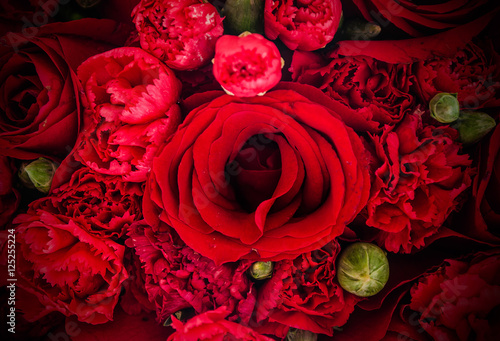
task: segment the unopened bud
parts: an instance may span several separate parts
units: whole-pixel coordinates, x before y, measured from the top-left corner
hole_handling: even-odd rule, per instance
[[[224,26],[228,33],[233,34],[239,34],[246,31],[253,33],[263,33],[263,22],[264,0],[226,0],[222,13],[225,17],[224,22]]]
[[[344,40],[370,40],[378,36],[381,32],[381,26],[376,23],[372,22],[368,22],[364,20],[358,18],[352,19],[347,19],[343,18],[341,22],[341,28],[339,32],[339,39]]]
[[[459,133],[460,137],[460,141],[466,146],[471,145],[478,142],[492,130],[496,126],[496,122],[492,117],[485,113],[472,111],[461,111],[458,119],[453,126]]]
[[[254,263],[253,263],[251,267],[249,269],[249,275],[254,279],[259,280],[263,280],[272,277],[273,269],[273,262],[270,261],[266,262],[259,261]]]
[[[337,270],[337,278],[340,285],[343,289],[355,295],[362,297],[368,297],[377,294],[384,287],[388,280],[389,276],[389,264],[385,252],[378,246],[370,243],[358,242],[350,245],[342,251],[338,259]]]
[[[25,186],[29,188],[35,188],[43,193],[48,193],[50,189],[51,185],[57,166],[54,162],[44,158],[40,158],[28,163],[23,163],[19,171],[19,177]]]
[[[286,337],[286,341],[316,341],[318,337],[315,333],[305,330],[293,328],[290,328]]]
[[[457,98],[457,93],[453,94],[442,92],[437,94],[433,97],[429,103],[429,108],[431,117],[442,123],[450,123],[456,121],[459,117],[460,109],[459,102]]]

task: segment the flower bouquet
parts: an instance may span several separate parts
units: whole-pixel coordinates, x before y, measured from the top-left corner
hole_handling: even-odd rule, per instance
[[[71,0],[6,1],[0,1],[0,257],[3,340],[416,340],[496,340],[500,334],[500,94],[500,6],[492,1],[320,0],[299,1],[277,0]]]

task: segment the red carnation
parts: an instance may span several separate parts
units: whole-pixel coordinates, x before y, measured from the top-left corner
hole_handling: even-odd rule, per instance
[[[237,96],[246,97],[250,97],[263,94],[272,88],[280,81],[281,77],[282,60],[278,49],[274,44],[258,34],[248,34],[250,35],[233,36],[225,35],[217,40],[215,56],[213,60],[213,72],[216,79],[227,93]]]
[[[273,276],[263,284],[259,291],[256,314],[257,321],[276,322],[288,326],[317,333],[332,335],[334,327],[339,327],[345,324],[359,299],[353,295],[344,291],[335,280],[335,263],[340,247],[337,242],[331,242],[322,248],[303,254],[293,260],[280,261],[276,263]]]
[[[223,33],[222,19],[213,5],[201,0],[143,0],[133,9],[134,22],[139,33],[140,42],[142,47],[163,61],[171,68],[181,70],[188,70],[195,69],[205,64],[213,58],[216,41]]]
[[[172,71],[156,58],[139,48],[126,47],[115,49],[88,59],[78,68],[78,74],[83,84],[90,111],[85,122],[75,157],[96,171],[106,174],[122,176],[125,181],[143,182],[150,169],[152,160],[158,148],[177,127],[180,121],[180,110],[177,104],[181,89],[180,83]]]
[[[168,339],[168,341],[200,341],[205,340],[209,341],[224,340],[236,340],[259,341],[272,341],[272,339],[260,334],[249,328],[240,324],[225,319],[231,312],[225,307],[221,307],[215,310],[206,312],[196,316],[184,323],[181,322],[174,317],[172,325],[176,330]]]
[[[321,0],[303,1],[281,0],[266,0],[264,12],[264,27],[266,37],[272,40],[279,38],[286,46],[292,50],[312,51],[325,47],[333,38],[339,25],[342,11],[341,0]]]
[[[56,218],[67,223],[74,221],[81,228],[91,235],[100,238],[118,239],[124,235],[128,227],[134,222],[142,218],[141,205],[142,191],[141,184],[125,182],[120,177],[103,175],[86,168],[81,168],[73,174],[70,181],[56,189],[48,196],[37,200],[31,203],[31,211],[35,212],[42,211],[49,213]]]
[[[251,263],[247,262],[217,265],[211,260],[202,256],[183,243],[173,231],[155,232],[148,226],[142,223],[138,223],[131,228],[127,245],[134,248],[142,263],[146,274],[146,288],[150,301],[156,305],[157,319],[162,324],[170,315],[187,308],[192,308],[198,314],[223,306],[229,310],[229,320],[238,320],[244,323],[249,321],[256,301],[254,285],[247,277],[246,272]]]
[[[446,126],[438,127],[422,125],[420,114],[416,113],[407,115],[398,127],[385,129],[381,137],[375,135],[372,139],[374,151],[374,167],[371,196],[367,205],[367,225],[381,230],[377,235],[377,240],[388,250],[394,252],[402,251],[409,253],[413,247],[419,248],[425,245],[424,239],[436,233],[445,220],[458,203],[458,196],[471,185],[471,161],[466,154],[460,155],[460,145],[455,142],[457,135],[457,131]]]
[[[87,232],[77,221],[70,218],[62,219],[53,214],[43,210],[31,208],[28,213],[20,215],[13,221],[16,225],[16,241],[20,244],[17,249],[17,284],[36,296],[42,305],[40,311],[30,311],[26,314],[36,320],[53,311],[58,311],[67,316],[76,315],[79,321],[95,324],[104,323],[113,319],[113,312],[119,298],[123,283],[129,276],[123,264],[124,247],[109,239],[96,237]],[[35,309],[34,304],[31,310]]]

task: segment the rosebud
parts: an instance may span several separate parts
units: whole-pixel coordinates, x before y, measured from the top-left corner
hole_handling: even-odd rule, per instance
[[[35,188],[43,193],[48,193],[57,167],[55,163],[42,157],[29,163],[23,163],[19,171],[19,177],[25,186],[29,188]]]
[[[239,34],[246,31],[254,33],[263,33],[263,24],[264,0],[226,0],[223,10],[223,15],[225,16],[224,23],[224,28],[231,34]]]
[[[486,113],[471,111],[461,111],[458,119],[453,126],[458,131],[460,136],[460,140],[465,146],[474,144],[479,141],[485,136],[495,127],[496,123],[494,119]]]
[[[342,15],[341,20],[341,28],[339,32],[339,40],[370,40],[378,36],[381,32],[381,26],[376,23],[366,21],[362,19],[357,18],[349,20],[344,19]]]
[[[290,328],[286,337],[286,341],[316,341],[318,337],[315,333],[305,330],[298,329],[294,328]]]
[[[388,260],[384,251],[376,245],[362,242],[358,242],[350,245],[346,249],[342,251],[338,261],[337,272],[337,276],[339,283],[343,289],[355,295],[362,297],[366,297],[375,295],[384,287],[388,280],[389,276],[389,265]]]
[[[254,279],[259,280],[263,280],[272,277],[273,270],[274,264],[273,266],[273,262],[269,261],[267,262],[257,261],[252,264],[248,271],[249,271],[249,275]]]
[[[442,123],[450,123],[456,121],[459,117],[460,110],[459,103],[457,98],[457,94],[452,94],[443,92],[437,94],[433,97],[429,103],[430,114],[433,118]]]

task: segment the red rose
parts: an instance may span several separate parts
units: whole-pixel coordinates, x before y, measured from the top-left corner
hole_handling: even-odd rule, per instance
[[[133,9],[134,22],[139,34],[141,46],[163,61],[171,68],[181,70],[195,69],[205,64],[213,58],[216,41],[223,33],[222,19],[213,5],[200,0],[143,0]]]
[[[277,0],[265,0],[264,17],[264,28],[266,37],[272,40],[279,38],[286,46],[292,50],[312,51],[325,47],[333,38],[339,25],[342,11],[342,5],[340,0],[319,0],[305,1]]]
[[[39,318],[53,311],[58,311],[67,316],[76,315],[79,321],[95,324],[104,323],[113,319],[113,311],[118,301],[122,288],[122,284],[129,276],[123,265],[124,246],[105,238],[98,238],[87,232],[76,219],[69,217],[62,219],[51,213],[40,209],[31,208],[27,214],[22,214],[15,218],[16,230],[16,241],[20,244],[17,248],[17,284],[36,296],[43,306],[43,310],[28,314]]]
[[[18,191],[13,187],[13,178],[15,175],[15,169],[12,161],[10,158],[0,155],[0,227],[4,227],[10,220],[10,219],[17,209],[19,205],[20,199],[20,195]]]
[[[66,23],[56,23],[33,29],[31,36],[11,32],[2,38],[3,42],[0,46],[0,108],[0,154],[22,159],[33,159],[43,156],[63,158],[73,148],[79,128],[81,110],[79,97],[80,87],[75,72],[78,65],[87,58],[95,54],[124,43],[128,32],[111,20],[83,19]]]
[[[331,242],[321,249],[303,254],[293,260],[286,260],[276,263],[273,276],[263,284],[259,291],[256,314],[257,321],[261,321],[267,318],[269,322],[276,322],[288,326],[317,333],[332,335],[334,327],[339,327],[345,324],[358,299],[353,295],[345,292],[335,280],[335,263],[340,247],[337,242]]]
[[[217,40],[213,68],[214,75],[216,79],[227,93],[237,96],[246,97],[250,97],[262,94],[274,87],[281,79],[282,60],[278,49],[274,44],[258,34],[250,34],[238,36],[225,35]]]
[[[470,108],[495,107],[500,105],[500,100],[497,95],[500,90],[500,81],[498,81],[500,74],[500,68],[497,64],[500,57],[490,46],[486,52],[477,45],[470,43],[465,48],[460,50],[451,58],[433,58],[416,62],[413,67],[413,72],[416,78],[415,85],[423,103],[427,103],[439,92],[457,93],[461,108]]]
[[[252,282],[247,278],[246,271],[252,263],[246,262],[217,265],[211,260],[197,253],[183,243],[173,231],[156,233],[147,225],[137,224],[130,229],[127,245],[134,248],[143,264],[146,275],[146,281],[145,285],[150,299],[156,306],[158,322],[162,323],[174,313],[187,308],[192,308],[198,314],[223,306],[228,307],[229,320],[236,320],[246,323],[250,320],[256,300],[255,289]]]
[[[177,341],[220,340],[237,340],[260,341],[271,341],[274,340],[258,333],[247,327],[237,323],[226,320],[225,317],[231,312],[225,307],[220,307],[215,310],[206,312],[196,316],[189,320],[184,324],[174,317],[172,319],[172,326],[177,330],[168,339],[168,341]]]
[[[144,216],[153,227],[162,221],[173,227],[188,246],[219,263],[245,259],[276,260],[294,257],[322,246],[343,232],[345,225],[350,222],[363,207],[369,190],[368,175],[363,148],[358,137],[351,128],[347,127],[332,109],[338,106],[318,90],[304,85],[286,83],[262,96],[241,98],[216,92],[195,95],[186,101],[186,109],[194,108],[154,161],[152,171],[147,183],[143,208]]]
[[[465,1],[447,0],[431,3],[424,1],[400,0],[351,0],[361,12],[367,21],[376,21],[385,26],[390,23],[412,36],[418,36],[427,35],[438,31],[447,30],[467,23],[491,11],[494,7],[493,2],[486,0],[475,0]]]
[[[145,181],[151,162],[159,146],[177,127],[180,121],[180,109],[176,103],[180,94],[180,84],[173,72],[156,58],[139,48],[125,47],[115,49],[88,59],[78,68],[78,74],[83,84],[91,112],[84,124],[82,138],[78,146],[75,157],[97,172],[122,176],[124,180],[138,182]]]
[[[497,310],[500,305],[500,283],[498,279],[500,275],[500,252],[496,250],[483,254],[478,254],[469,262],[458,260],[449,260],[435,272],[424,275],[411,289],[411,303],[405,308],[414,312],[408,312],[413,321],[417,320],[421,331],[425,331],[433,340],[448,340],[453,341],[473,339],[480,341],[494,340],[498,335],[499,328]]]
[[[293,81],[312,85],[320,89],[330,97],[342,103],[351,110],[352,120],[356,120],[359,128],[364,131],[379,132],[384,125],[395,125],[408,113],[413,110],[416,101],[411,94],[411,89],[415,82],[412,67],[408,64],[399,64],[387,63],[361,54],[357,55],[341,56],[335,51],[329,55],[328,65],[324,66],[318,56],[311,53],[295,51],[292,62]]]
[[[125,182],[119,177],[115,177],[102,175],[86,168],[81,168],[74,173],[69,182],[52,191],[51,195],[37,200],[31,203],[31,210],[48,212],[58,219],[67,223],[71,220],[76,223],[89,234],[98,238],[105,238],[118,239],[124,235],[128,227],[134,222],[142,218],[141,206],[142,190],[140,184]]]
[[[467,154],[459,155],[460,145],[455,142],[457,135],[457,131],[446,126],[436,127],[429,125],[422,125],[420,113],[408,114],[398,127],[385,129],[382,136],[372,136],[374,152],[372,191],[371,196],[367,204],[367,224],[380,230],[377,235],[377,242],[392,252],[411,252],[412,248],[420,248],[425,245],[425,238],[435,234],[458,203],[458,197],[471,183],[470,161]]]

